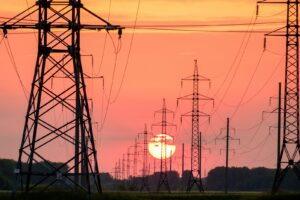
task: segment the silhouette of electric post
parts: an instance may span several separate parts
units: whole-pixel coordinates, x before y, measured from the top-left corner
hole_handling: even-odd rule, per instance
[[[123,154],[122,159],[122,180],[125,180],[125,173],[126,175],[125,170],[126,172],[125,167],[125,154]]]
[[[154,157],[153,162],[153,174],[155,174],[156,170],[156,159]]]
[[[134,178],[135,178],[133,174],[133,173],[131,174],[130,172],[132,171],[133,172],[131,165],[131,162],[133,162],[133,159],[130,157],[134,156],[134,152],[133,154],[131,151],[134,147],[135,145],[131,146],[129,146],[127,150],[127,173],[128,181],[127,181],[129,186],[131,185],[135,186],[134,185]],[[131,177],[133,181],[132,180],[132,185],[131,183]]]
[[[170,165],[169,171],[171,172],[172,170],[172,150],[170,150],[170,155],[171,155],[169,160],[171,161],[169,163]]]
[[[121,169],[120,165],[121,165],[120,159],[116,162],[115,163],[114,171],[115,175],[115,180],[120,180]]]
[[[272,192],[273,194],[277,192],[288,171],[293,170],[300,181],[300,170],[298,165],[300,162],[299,119],[299,0],[271,1],[265,0],[267,1],[258,1],[258,4],[280,4],[287,5],[286,26],[275,30],[269,33],[265,34],[265,36],[274,36],[285,37],[286,41],[286,52],[285,75],[283,117],[283,135],[280,156],[280,163],[277,168],[272,188]],[[285,29],[285,33],[280,32]]]
[[[227,195],[228,191],[228,173],[229,157],[229,150],[233,150],[234,152],[234,149],[230,149],[229,146],[229,141],[232,140],[232,141],[235,140],[239,141],[240,144],[240,139],[232,138],[234,137],[230,136],[230,130],[233,130],[235,133],[235,129],[231,128],[230,127],[230,120],[231,119],[227,118],[226,135],[225,137],[221,138],[217,138],[216,137],[215,142],[218,140],[226,140],[226,150],[225,148],[226,153],[225,174],[225,184],[224,191]],[[222,128],[221,131],[221,133],[226,129]],[[222,150],[223,149],[220,149],[220,153]]]
[[[135,188],[137,187],[136,178],[137,178],[138,158],[138,148],[140,148],[140,146],[138,144],[137,138],[135,138],[134,143],[134,144],[135,145],[129,146],[129,156],[133,156],[133,160],[132,158],[133,164],[133,168],[132,172],[133,172],[132,176],[133,180],[132,182],[132,186]],[[133,149],[133,153],[130,152],[130,149]]]
[[[208,152],[211,153],[211,149],[209,148],[205,148],[202,142],[203,141],[202,138],[202,132],[200,132],[199,137],[199,153],[200,151],[199,156],[199,168],[202,173],[202,166],[203,154],[202,152],[206,151],[210,151]]]
[[[145,129],[143,133],[139,133],[138,136],[138,137],[142,134],[144,136],[143,147],[143,162],[142,177],[142,181],[140,191],[143,191],[145,189],[148,191],[150,191],[148,177],[148,136],[149,134],[147,130],[147,126],[145,123]]]
[[[281,135],[282,123],[281,121],[282,117],[281,117],[283,112],[282,107],[282,99],[283,101],[282,94],[282,89],[281,82],[279,82],[278,87],[278,97],[270,97],[269,103],[270,105],[272,104],[272,100],[275,99],[278,101],[278,107],[271,111],[272,112],[267,111],[263,111],[263,118],[264,120],[264,115],[265,113],[269,114],[273,114],[277,113],[277,127],[271,126],[269,126],[269,134],[271,134],[271,129],[277,129],[277,162],[276,166],[280,168],[280,158],[281,140]]]
[[[182,79],[181,84],[182,86],[184,81],[193,81],[193,93],[189,95],[184,96],[177,99],[177,106],[180,99],[181,100],[188,100],[192,101],[192,111],[182,115],[182,117],[191,117],[192,121],[191,128],[192,126],[191,132],[192,130],[191,139],[191,170],[189,178],[187,185],[187,192],[190,192],[195,184],[200,192],[204,192],[202,180],[201,169],[201,147],[202,143],[200,139],[200,117],[206,117],[210,118],[210,116],[199,109],[199,101],[213,101],[213,99],[199,93],[199,81],[206,81],[210,83],[210,79],[209,79],[198,74],[198,67],[197,60],[194,60],[195,64],[194,69],[194,74],[186,78]]]
[[[163,104],[162,109],[159,110],[155,112],[155,116],[156,114],[160,114],[162,118],[161,122],[153,124],[152,123],[152,127],[156,126],[161,127],[161,132],[160,137],[161,139],[160,144],[161,148],[160,165],[160,170],[159,179],[157,187],[157,192],[159,192],[161,188],[162,185],[164,185],[169,193],[171,192],[168,180],[167,172],[168,174],[167,159],[166,157],[167,153],[167,147],[166,149],[167,141],[166,137],[167,135],[167,127],[175,127],[177,126],[167,121],[167,114],[173,114],[173,118],[174,116],[174,112],[166,108],[166,103],[164,98],[163,100]]]
[[[121,159],[119,159],[118,162],[118,179],[121,180],[122,180],[122,168]]]
[[[104,30],[108,31],[117,29],[120,37],[122,33],[122,28],[111,24],[85,7],[80,0],[37,0],[35,4],[14,17],[1,24],[0,27],[3,31],[4,36],[7,37],[9,31],[17,29],[37,30],[38,50],[32,85],[30,93],[20,149],[19,150],[18,162],[15,172],[20,180],[15,182],[20,186],[21,192],[29,192],[38,187],[46,190],[57,183],[61,182],[91,194],[91,183],[95,184],[97,192],[102,191],[94,141],[93,131],[86,89],[84,73],[81,61],[80,43],[82,30]],[[54,165],[49,161],[49,158],[41,153],[40,149],[50,149],[50,143],[59,139],[64,140],[74,147],[75,152],[73,156],[60,164]],[[58,106],[66,107],[65,111],[75,115],[72,120],[58,125],[48,120]],[[61,76],[70,76],[67,89],[57,91],[51,89],[51,78],[56,75]],[[83,13],[93,17],[99,21],[98,24],[82,23],[82,15]],[[45,166],[44,171],[37,171],[35,163]],[[65,100],[69,98],[76,98],[75,103],[70,103]],[[65,131],[65,126],[75,123],[72,127]],[[94,166],[91,165],[91,158],[95,159]],[[23,162],[28,164],[27,168],[22,167]],[[14,192],[20,188],[16,185],[14,185]],[[86,146],[86,136],[88,139],[88,146]],[[62,170],[68,165],[67,171]],[[62,59],[60,55],[65,55]]]
[[[134,147],[133,160],[133,176],[136,177],[137,177],[137,167],[138,161],[137,163],[138,157],[138,146],[137,139],[135,139]]]
[[[127,174],[127,176],[128,182],[130,177],[131,173],[130,175],[131,169],[130,171],[131,167],[130,163],[131,165],[130,161],[131,163],[130,157],[131,153],[130,155],[130,147],[128,147],[127,152],[126,168]]]
[[[183,142],[182,145],[182,160],[181,158],[182,162],[181,164],[182,164],[181,168],[182,166],[182,178],[183,176],[185,167],[184,164],[184,159],[185,155],[184,157],[185,150],[185,146]]]
[[[115,167],[113,168],[114,176],[115,181],[117,178],[117,172],[118,174],[117,169],[117,162],[115,162]]]

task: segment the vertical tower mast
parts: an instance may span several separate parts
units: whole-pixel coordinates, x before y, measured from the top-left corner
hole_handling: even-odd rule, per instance
[[[216,137],[215,142],[218,140],[225,140],[226,142],[226,144],[225,149],[220,149],[220,152],[222,152],[222,150],[225,150],[225,157],[226,155],[225,162],[225,170],[224,190],[225,194],[229,193],[228,192],[228,177],[229,159],[229,151],[234,151],[234,149],[229,149],[230,141],[239,141],[240,144],[240,139],[236,138],[233,138],[230,134],[230,130],[234,131],[235,133],[235,129],[234,128],[230,128],[230,118],[227,118],[226,122],[226,128],[222,128],[220,132],[220,135],[224,129],[225,131],[226,129],[226,136],[222,138],[217,138]]]
[[[142,178],[142,184],[140,190],[141,191],[145,190],[143,189],[148,189],[146,190],[150,191],[148,179],[148,134],[149,134],[147,130],[147,126],[145,123],[145,129],[143,135],[144,135],[144,139],[143,146],[144,144],[143,154],[143,161]]]
[[[118,26],[114,26],[83,6],[80,0],[38,0],[35,4],[13,18],[0,25],[0,30],[1,28],[6,36],[9,30],[16,29],[34,29],[38,31],[38,53],[34,73],[20,149],[19,150],[18,164],[15,171],[20,179],[21,191],[29,192],[36,188],[41,188],[45,190],[57,183],[62,183],[69,187],[72,186],[76,188],[90,193],[94,184],[97,191],[101,193],[101,188],[96,150],[94,140],[92,124],[88,101],[84,74],[82,65],[80,52],[81,30],[112,30],[119,29],[119,35],[122,29]],[[63,141],[68,146],[75,150],[72,156],[67,158],[62,162],[53,161],[53,154],[50,153]],[[54,89],[51,85],[51,80],[56,76],[63,76],[67,79],[66,88],[58,87]],[[81,18],[82,12],[98,20],[100,24],[94,24],[82,23]],[[58,116],[58,111],[63,112],[68,116],[67,122],[60,120],[52,120],[54,116]],[[24,162],[29,167],[23,167]]]
[[[133,175],[136,179],[137,175],[137,171],[138,157],[138,146],[137,139],[135,139],[134,148],[133,163]]]
[[[183,97],[177,98],[180,100],[192,100],[192,111],[187,113],[181,116],[187,117],[185,116],[191,117],[191,128],[192,126],[191,133],[191,169],[190,174],[187,185],[187,191],[190,192],[194,185],[196,185],[199,191],[202,192],[204,191],[202,182],[201,171],[201,149],[202,144],[200,134],[200,127],[199,123],[200,121],[200,117],[210,117],[206,113],[199,111],[199,101],[202,100],[208,101],[212,101],[213,99],[200,94],[199,93],[199,81],[211,81],[204,77],[203,77],[198,74],[198,69],[197,60],[195,60],[194,73],[193,75],[186,78],[182,79],[182,81],[192,81],[193,87],[193,92],[191,95],[187,95]]]
[[[277,30],[265,35],[270,36],[282,36],[286,38],[286,51],[285,74],[284,97],[284,104],[283,113],[284,117],[283,122],[283,133],[282,144],[279,161],[272,189],[273,193],[277,192],[287,172],[291,169],[293,170],[298,178],[300,178],[300,170],[298,165],[300,161],[300,153],[299,130],[299,0],[289,0],[285,1],[260,1],[257,3],[283,4],[287,6],[286,26],[278,30],[285,30],[286,34],[277,33]]]
[[[130,151],[130,147],[128,147],[127,152],[127,159],[126,164],[127,178],[129,182],[130,175],[131,177],[130,170],[130,165],[131,167],[130,162],[130,154],[131,156]]]
[[[168,173],[167,159],[166,154],[167,156],[167,147],[166,149],[167,141],[167,127],[170,126],[177,126],[173,124],[172,124],[167,121],[167,114],[170,114],[174,112],[167,109],[165,99],[163,99],[163,105],[162,109],[155,112],[156,113],[160,113],[162,118],[161,122],[151,125],[153,126],[157,126],[161,127],[161,134],[159,134],[160,140],[161,149],[160,163],[160,170],[159,179],[157,187],[157,192],[159,192],[161,188],[162,185],[164,185],[169,193],[171,191],[169,185],[167,173]]]

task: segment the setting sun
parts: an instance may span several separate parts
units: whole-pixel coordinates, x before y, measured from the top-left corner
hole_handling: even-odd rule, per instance
[[[165,159],[169,158],[174,154],[176,150],[176,146],[173,143],[173,137],[170,136],[165,134],[159,134],[151,138],[151,139],[149,143],[149,151],[151,155],[155,158],[160,159]]]

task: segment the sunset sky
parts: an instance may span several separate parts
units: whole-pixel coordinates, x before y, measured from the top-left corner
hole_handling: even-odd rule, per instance
[[[186,143],[186,168],[189,169],[190,119],[184,119],[180,124],[180,115],[189,111],[192,105],[187,102],[180,102],[177,108],[177,98],[192,92],[191,84],[184,84],[181,89],[181,79],[193,74],[194,59],[198,59],[199,73],[211,79],[211,88],[206,84],[201,84],[201,93],[214,98],[215,102],[214,108],[211,103],[201,103],[200,110],[211,114],[210,125],[204,118],[201,123],[205,149],[203,159],[203,175],[214,167],[224,165],[225,159],[224,149],[226,141],[215,141],[216,136],[224,137],[225,132],[220,136],[220,129],[226,127],[226,118],[231,117],[231,126],[237,130],[232,136],[241,140],[240,145],[236,141],[229,145],[236,151],[230,153],[230,165],[254,167],[260,166],[275,167],[276,153],[276,129],[269,134],[269,126],[276,125],[276,115],[265,115],[262,122],[262,112],[273,109],[278,104],[275,100],[269,106],[269,97],[277,95],[277,84],[284,79],[284,39],[268,37],[266,50],[263,49],[264,35],[261,31],[270,31],[284,26],[285,17],[284,6],[261,5],[256,23],[272,22],[264,25],[216,26],[221,24],[254,23],[256,16],[256,0],[141,0],[138,12],[138,0],[85,0],[81,1],[89,8],[112,23],[132,27],[137,15],[137,27],[148,26],[160,27],[161,30],[147,29],[136,29],[133,39],[133,28],[125,29],[122,39],[122,48],[117,58],[116,76],[112,79],[115,57],[113,43],[118,44],[117,34],[112,32],[112,39],[101,32],[82,32],[82,54],[93,54],[94,61],[93,66],[90,57],[83,57],[84,70],[89,74],[96,74],[105,76],[104,92],[101,80],[87,80],[88,92],[93,101],[93,121],[99,123],[103,120],[108,103],[106,97],[110,90],[112,82],[112,96],[103,129],[96,131],[97,149],[99,153],[100,170],[111,172],[116,162],[133,142],[138,133],[143,132],[145,122],[149,128],[159,118],[154,118],[154,112],[160,108],[165,97],[168,109],[175,111],[175,118],[173,122],[177,124],[177,130],[172,130],[170,134],[174,136],[174,142],[177,146],[173,161],[176,169],[180,170],[181,143]],[[16,159],[21,138],[27,104],[16,74],[3,44],[0,44],[0,92],[0,157]],[[26,34],[12,34],[8,36],[19,72],[25,86],[29,90],[31,84],[37,48],[35,34],[26,32]],[[26,0],[1,0],[0,17],[10,17],[27,8]],[[121,82],[126,66],[129,50],[130,54],[123,84]],[[178,25],[216,25],[199,27],[186,26],[178,27]],[[34,0],[28,0],[29,5],[34,4]],[[20,30],[10,32],[20,33]]]

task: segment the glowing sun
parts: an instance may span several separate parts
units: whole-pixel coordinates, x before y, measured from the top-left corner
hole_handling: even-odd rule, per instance
[[[160,159],[166,159],[170,157],[174,154],[176,150],[176,146],[173,143],[173,137],[170,136],[165,134],[160,134],[156,135],[152,138],[151,139],[148,145],[149,149],[149,153],[155,158]]]

